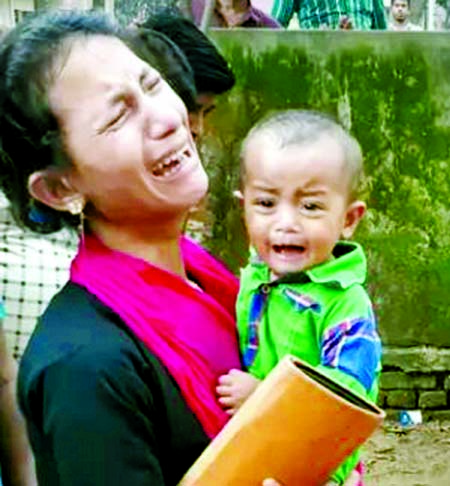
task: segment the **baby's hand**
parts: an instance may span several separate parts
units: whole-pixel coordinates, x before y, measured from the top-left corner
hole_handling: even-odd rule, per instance
[[[227,414],[233,415],[258,386],[259,380],[248,373],[233,368],[229,373],[220,377],[218,381],[218,386],[216,387],[216,391],[219,396],[218,402],[226,409]]]

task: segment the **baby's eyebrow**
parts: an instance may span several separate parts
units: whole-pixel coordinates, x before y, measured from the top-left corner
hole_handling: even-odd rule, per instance
[[[253,182],[251,185],[254,190],[255,190],[272,193],[277,193],[278,191],[277,189],[271,186],[269,186],[263,183]]]
[[[324,189],[305,189],[307,190],[301,190],[300,192],[305,195],[314,196],[324,195],[328,192]]]

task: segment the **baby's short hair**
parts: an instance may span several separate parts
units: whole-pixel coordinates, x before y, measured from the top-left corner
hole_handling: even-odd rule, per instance
[[[347,131],[330,115],[310,110],[287,110],[269,114],[258,122],[249,132],[243,142],[241,154],[241,181],[245,182],[245,153],[250,142],[256,138],[263,136],[268,138],[275,145],[281,149],[292,146],[306,145],[316,142],[320,137],[327,135],[336,140],[342,147],[344,154],[344,159],[349,176],[349,193],[351,198],[355,198],[358,193],[363,175],[363,159],[361,147],[356,139]]]

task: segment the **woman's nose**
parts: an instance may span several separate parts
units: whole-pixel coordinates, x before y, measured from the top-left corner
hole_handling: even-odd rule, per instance
[[[144,103],[145,131],[148,137],[155,140],[162,139],[177,131],[179,127],[183,124],[183,116],[182,110],[177,110],[175,106],[171,106],[167,103],[161,103],[150,100]]]

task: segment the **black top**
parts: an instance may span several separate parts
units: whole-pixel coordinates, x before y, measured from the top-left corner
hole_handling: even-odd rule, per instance
[[[164,366],[131,332],[119,317],[85,290],[70,282],[53,300],[39,323],[22,359],[19,374],[19,400],[27,420],[31,442],[35,456],[39,484],[45,486],[149,486],[176,485],[182,476],[206,446],[209,441],[200,424],[184,401],[177,385]]]

